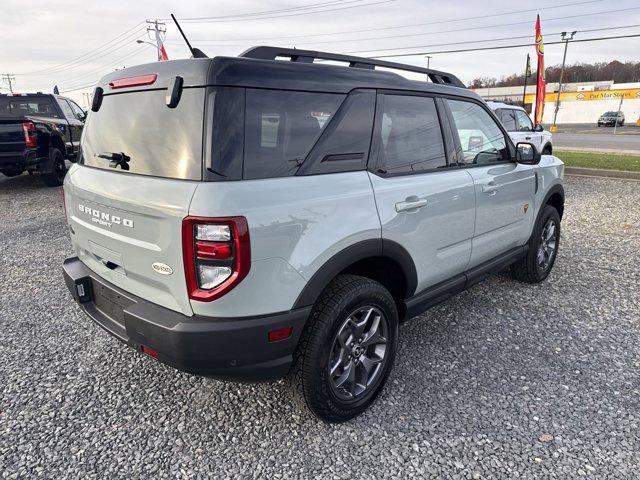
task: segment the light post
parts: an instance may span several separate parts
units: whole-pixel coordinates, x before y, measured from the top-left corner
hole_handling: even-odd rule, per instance
[[[552,133],[553,132],[557,131],[556,121],[558,112],[560,107],[560,97],[562,89],[564,71],[566,59],[568,45],[569,41],[573,39],[577,31],[573,31],[568,36],[567,32],[562,32],[562,39],[565,43],[564,53],[560,75],[559,84],[556,101],[553,122],[551,129]]]
[[[148,41],[138,39],[137,41],[136,39],[136,43],[141,44],[145,44],[152,45],[160,54],[160,49],[155,43]]]
[[[430,67],[430,59],[434,57],[427,55],[425,57],[427,60],[427,69],[431,68]]]

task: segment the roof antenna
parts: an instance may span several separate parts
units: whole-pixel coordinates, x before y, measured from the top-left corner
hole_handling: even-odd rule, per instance
[[[174,15],[171,13],[170,15],[177,27],[192,54],[192,58],[208,58],[207,55],[197,48],[192,47],[186,36],[183,31]]]

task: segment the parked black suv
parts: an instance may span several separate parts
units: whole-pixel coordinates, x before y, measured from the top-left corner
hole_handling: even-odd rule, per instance
[[[61,186],[66,172],[65,160],[76,161],[86,112],[72,100],[61,96],[50,94],[36,93],[26,94],[0,95],[0,172],[9,177],[17,176],[25,172],[41,174],[46,186]]]

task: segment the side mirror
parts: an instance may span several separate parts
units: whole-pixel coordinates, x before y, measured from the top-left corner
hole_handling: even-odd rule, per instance
[[[540,132],[544,131],[543,125],[539,124],[534,127],[534,132]]]
[[[516,162],[524,164],[535,165],[539,163],[541,158],[541,155],[533,144],[525,142],[521,142],[516,145]]]

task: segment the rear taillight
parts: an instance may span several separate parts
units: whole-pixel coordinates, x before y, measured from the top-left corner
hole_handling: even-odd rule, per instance
[[[37,147],[37,132],[35,126],[33,122],[23,122],[22,125],[24,136],[25,143],[27,148],[33,148]]]
[[[203,301],[212,301],[222,296],[232,289],[248,274],[251,262],[250,255],[250,245],[248,225],[245,217],[208,218],[198,217],[186,217],[183,221],[183,250],[185,273],[189,297],[194,300]]]

